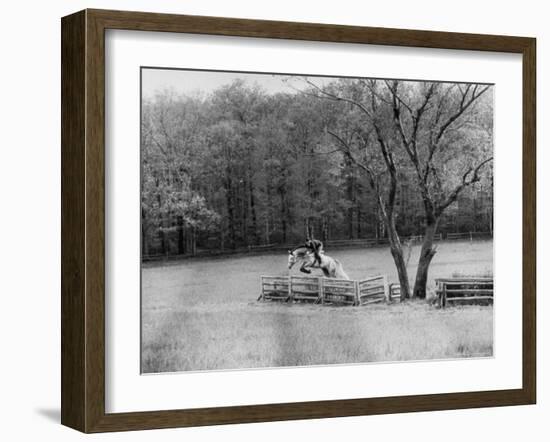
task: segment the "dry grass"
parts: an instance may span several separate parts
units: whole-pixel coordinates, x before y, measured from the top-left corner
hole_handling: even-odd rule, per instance
[[[177,312],[157,311],[144,326],[143,372],[152,372],[316,365],[347,363],[456,358],[492,355],[492,307],[468,306],[440,310],[429,306],[424,302],[409,302],[390,306],[378,305],[367,308],[346,308],[300,305],[250,305],[247,309],[212,311],[201,308]],[[163,324],[155,333],[149,333],[152,323]]]
[[[179,371],[359,363],[491,356],[493,351],[493,309],[489,306],[464,306],[440,310],[424,302],[410,302],[392,305],[373,305],[366,307],[334,307],[253,302],[259,291],[259,274],[277,274],[268,270],[273,267],[274,255],[189,262],[171,266],[144,269],[143,280],[142,341],[142,369],[144,373]],[[484,245],[465,243],[460,251],[459,243],[453,243],[447,252],[457,253],[458,259],[467,259],[468,255],[477,262],[477,267],[492,270],[491,242]],[[362,251],[370,267],[386,265],[387,261],[384,248]],[[445,249],[440,246],[438,253],[440,259],[437,275],[450,276],[454,265]],[[358,252],[354,250],[336,255],[346,264]],[[361,276],[354,266],[348,266],[355,278]],[[384,273],[382,267],[366,274]],[[475,273],[466,267],[466,272]]]

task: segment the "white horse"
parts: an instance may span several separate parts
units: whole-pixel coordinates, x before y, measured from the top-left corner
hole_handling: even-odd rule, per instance
[[[302,246],[293,250],[289,250],[288,263],[288,268],[290,269],[299,261],[301,261],[300,271],[306,273],[311,273],[311,268],[319,268],[324,272],[325,277],[330,278],[344,279],[349,280],[350,278],[345,272],[341,263],[337,260],[323,253],[324,252],[319,253],[320,264],[316,264],[315,255],[307,248]]]

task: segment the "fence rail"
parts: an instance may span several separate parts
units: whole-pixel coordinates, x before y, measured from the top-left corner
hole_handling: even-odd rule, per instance
[[[356,281],[349,280],[319,277],[293,276],[284,277],[280,276],[261,276],[261,293],[257,300],[268,301],[301,302],[308,302],[317,304],[346,305],[365,305],[383,302],[387,303],[400,299],[395,294],[395,286],[400,294],[399,284],[390,286],[386,274]]]
[[[457,233],[449,233],[446,235],[446,239],[448,240],[452,240],[469,239],[471,242],[473,239],[484,238],[488,238],[492,237],[492,233],[490,232],[461,232]]]
[[[199,250],[193,254],[151,254],[142,256],[142,261],[157,261],[169,259],[182,259],[200,257],[211,257],[252,253],[260,253],[270,251],[281,251],[291,249],[297,244],[282,244],[270,243],[272,244],[254,245],[232,249]],[[370,247],[380,246],[389,244],[388,238],[363,238],[361,239],[352,239],[328,240],[324,242],[325,248]],[[453,240],[491,238],[492,232],[461,232],[459,233],[435,234],[434,241]],[[414,235],[410,236],[402,236],[400,239],[403,244],[409,242],[418,243],[423,241],[423,235]]]
[[[290,294],[289,289],[289,279],[286,277],[262,277],[262,294],[265,300],[287,300]]]
[[[442,278],[436,279],[436,294],[438,297],[438,303],[441,308],[445,308],[450,303],[481,303],[485,304],[489,303],[493,303],[493,278],[473,277],[469,278]]]
[[[367,246],[384,245],[389,243],[388,238],[365,238],[361,239],[351,239],[333,240],[329,240],[325,241],[325,247],[338,247],[345,246],[343,247],[356,246]]]
[[[390,293],[390,298],[391,302],[399,302],[401,299],[401,289],[400,284],[396,283],[392,283],[389,287]]]

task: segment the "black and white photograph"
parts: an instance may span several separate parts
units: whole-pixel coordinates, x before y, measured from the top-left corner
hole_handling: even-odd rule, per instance
[[[419,361],[493,357],[493,247],[494,85],[417,79],[343,77],[282,73],[213,71],[157,67],[141,67],[141,201],[141,372],[145,374],[202,371]]]

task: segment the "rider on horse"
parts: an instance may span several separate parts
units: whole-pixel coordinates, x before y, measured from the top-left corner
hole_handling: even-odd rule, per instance
[[[300,271],[304,273],[311,273],[310,269],[314,266],[321,269],[325,277],[330,278],[344,279],[349,280],[349,276],[345,272],[341,263],[337,260],[328,256],[324,252],[322,242],[314,239],[308,239],[305,244],[288,251],[288,269],[290,270],[297,262],[301,261]]]
[[[310,238],[308,239],[307,239],[304,245],[308,250],[312,252],[315,258],[314,265],[316,264],[321,265],[321,259],[320,254],[324,252],[323,245],[323,244],[320,240],[312,239],[314,238]]]

